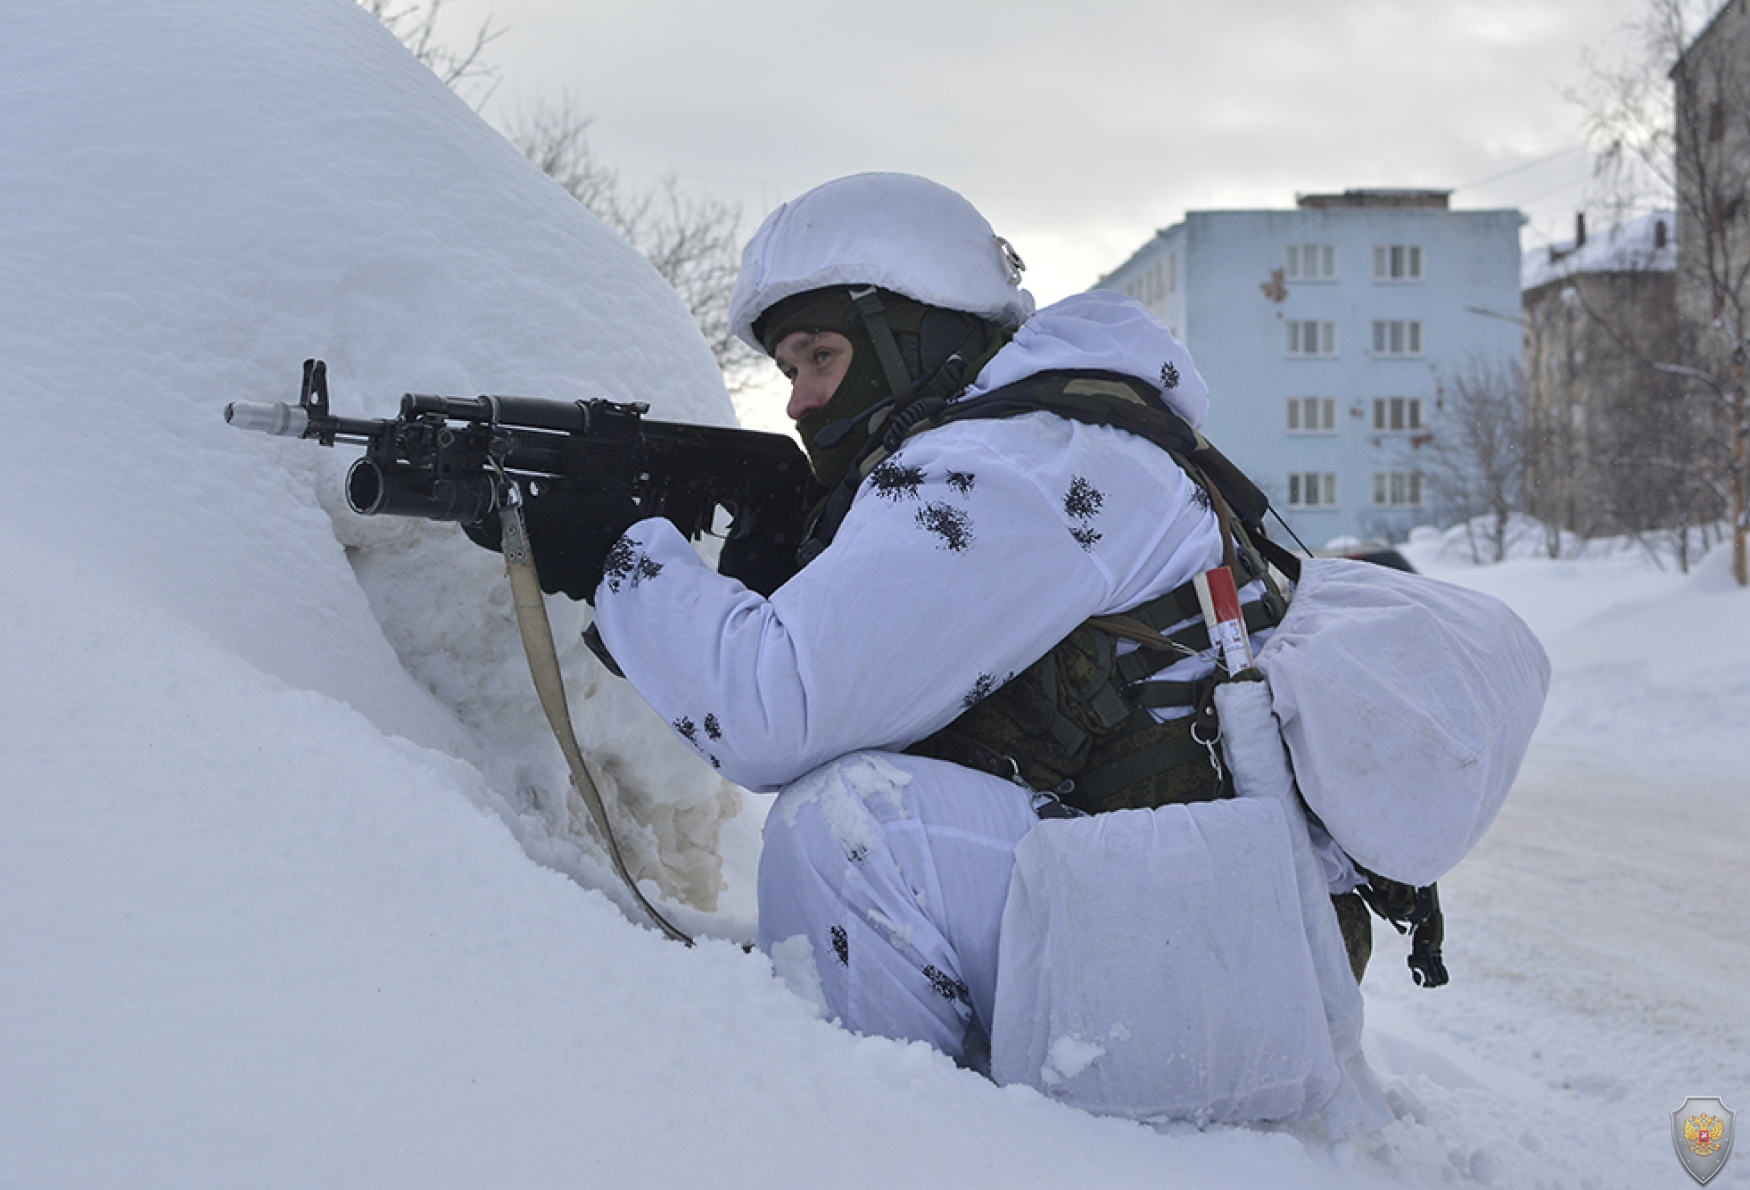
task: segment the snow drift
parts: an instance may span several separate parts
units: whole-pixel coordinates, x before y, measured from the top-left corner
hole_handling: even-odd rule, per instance
[[[681,303],[643,260],[525,160],[365,15],[344,5],[189,5],[12,14],[9,42],[30,52],[13,64],[4,135],[9,171],[0,228],[9,279],[0,355],[11,364],[15,413],[30,409],[29,431],[6,436],[2,484],[26,531],[103,561],[134,598],[196,626],[222,648],[283,681],[346,702],[382,730],[479,764],[532,855],[579,875],[593,870],[594,849],[565,802],[566,777],[529,688],[499,566],[448,526],[354,517],[341,501],[339,477],[352,453],[257,438],[223,426],[227,400],[294,400],[301,359],[326,357],[339,414],[391,417],[403,391],[644,399],[667,419],[732,423],[732,409],[710,354]],[[606,683],[578,639],[580,610],[554,606],[583,725],[636,821],[625,823],[632,869],[701,909],[715,906],[717,829],[740,805],[735,791],[696,766],[621,683]]]

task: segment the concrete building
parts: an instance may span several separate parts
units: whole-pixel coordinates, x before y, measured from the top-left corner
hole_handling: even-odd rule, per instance
[[[1583,215],[1576,219],[1576,238],[1525,253],[1522,276],[1525,329],[1525,512],[1543,522],[1587,537],[1640,531],[1683,521],[1686,510],[1671,505],[1686,495],[1672,474],[1647,473],[1636,463],[1684,455],[1687,412],[1680,399],[1681,380],[1653,363],[1672,360],[1677,338],[1675,279],[1678,252],[1673,211],[1648,214],[1588,237]]]
[[[1734,577],[1741,586],[1750,585],[1750,391],[1745,357],[1750,353],[1750,1],[1728,0],[1683,52],[1669,75],[1674,88],[1675,151],[1673,157],[1678,225],[1677,305],[1686,361],[1707,377],[1690,391],[1709,432],[1684,461],[1683,474],[1700,479],[1717,495],[1711,509],[1698,492],[1684,524],[1702,524],[1721,514],[1732,528]]]
[[[1722,5],[1682,54],[1670,74],[1674,87],[1678,240],[1677,299],[1681,316],[1694,326],[1705,326],[1724,315],[1734,323],[1735,338],[1750,334],[1744,308],[1750,305],[1750,249],[1746,227],[1750,222],[1750,0],[1731,0]],[[1721,353],[1730,353],[1730,341],[1710,345]]]
[[[1436,521],[1437,498],[1418,466],[1417,453],[1441,427],[1443,379],[1473,360],[1500,363],[1521,355],[1519,213],[1513,210],[1453,211],[1444,190],[1350,190],[1341,194],[1301,195],[1294,210],[1195,212],[1160,233],[1094,287],[1123,291],[1147,304],[1192,351],[1213,395],[1206,435],[1264,489],[1298,536],[1315,549],[1342,537],[1400,540],[1415,526]]]

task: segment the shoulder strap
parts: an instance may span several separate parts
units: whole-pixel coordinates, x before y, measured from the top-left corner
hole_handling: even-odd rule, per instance
[[[929,426],[975,418],[1007,417],[1041,410],[1081,422],[1115,427],[1148,439],[1207,477],[1245,529],[1262,535],[1262,521],[1269,508],[1268,497],[1185,420],[1161,402],[1153,389],[1138,379],[1116,373],[1084,371],[1046,371],[972,400],[956,400],[912,430],[913,434]]]
[[[1086,423],[1112,426],[1148,439],[1171,454],[1210,494],[1218,517],[1224,521],[1225,536],[1232,537],[1230,518],[1243,528],[1245,540],[1294,582],[1299,580],[1300,558],[1267,537],[1263,522],[1271,507],[1266,494],[1182,417],[1161,402],[1155,391],[1142,380],[1116,373],[1080,371],[1046,371],[970,401],[954,401],[909,430],[909,434],[957,420],[1015,416],[1026,412],[1045,411]]]
[[[628,870],[601,795],[578,743],[570,716],[552,634],[519,500],[514,500],[502,510],[502,550],[519,627],[538,696],[568,766],[573,783],[605,845],[613,869],[631,895],[663,933],[691,948],[693,939],[669,921],[646,897]]]
[[[883,430],[879,444],[817,508],[804,554],[816,554],[830,543],[863,478],[913,436],[956,421],[1012,417],[1042,411],[1085,423],[1115,427],[1148,439],[1166,451],[1210,493],[1218,515],[1226,523],[1230,518],[1245,530],[1245,540],[1294,582],[1299,579],[1300,559],[1268,538],[1262,521],[1271,508],[1266,494],[1194,428],[1159,400],[1156,391],[1139,379],[1110,371],[1067,370],[1042,372],[973,399],[917,401]],[[1224,524],[1224,538],[1232,539],[1231,525]]]

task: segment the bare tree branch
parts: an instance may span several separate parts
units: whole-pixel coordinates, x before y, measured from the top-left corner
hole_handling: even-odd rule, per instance
[[[645,256],[687,305],[710,346],[732,391],[751,385],[762,357],[730,333],[729,304],[740,265],[739,248],[740,209],[735,205],[685,194],[672,176],[643,191],[627,186],[617,171],[596,159],[588,140],[589,121],[568,97],[556,105],[543,104],[514,120],[509,138],[526,156]]]
[[[557,105],[542,104],[515,119],[507,135],[526,156],[647,258],[684,301],[707,340],[732,392],[756,383],[756,367],[764,359],[729,332],[729,302],[739,267],[739,206],[685,194],[673,176],[642,192],[624,185],[617,171],[594,157],[588,138],[589,121],[568,97]],[[484,57],[487,47],[508,31],[487,18],[461,50],[450,48],[439,34],[439,20],[446,0],[356,0],[444,82],[459,93],[481,92],[473,105],[479,111],[496,87],[500,71]]]
[[[1412,447],[1417,464],[1430,483],[1436,506],[1444,517],[1465,524],[1475,562],[1498,562],[1506,557],[1513,514],[1519,509],[1524,478],[1524,391],[1518,361],[1494,361],[1472,357],[1439,383],[1442,417],[1435,432]]]
[[[416,58],[430,69],[450,88],[466,98],[470,91],[478,93],[472,104],[478,112],[489,99],[499,80],[499,68],[484,57],[486,48],[509,30],[503,27],[495,28],[491,17],[481,23],[464,49],[453,49],[437,35],[438,19],[446,0],[408,0],[404,4],[393,0],[356,0],[360,5],[403,43]]]

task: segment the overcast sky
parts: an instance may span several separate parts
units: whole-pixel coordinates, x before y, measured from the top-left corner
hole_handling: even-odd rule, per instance
[[[1571,236],[1574,212],[1587,198],[1591,161],[1580,142],[1581,111],[1563,96],[1586,77],[1585,53],[1618,60],[1633,47],[1621,27],[1647,0],[874,0],[447,0],[446,26],[460,34],[489,17],[506,31],[487,51],[503,75],[486,111],[494,120],[564,99],[593,118],[591,139],[600,157],[640,184],[673,173],[685,189],[740,204],[745,238],[769,208],[828,178],[875,168],[918,172],[961,190],[1027,258],[1029,286],[1044,303],[1085,288],[1188,210],[1292,207],[1296,194],[1369,186],[1451,188],[1457,208],[1517,207],[1528,215],[1526,247]]]

